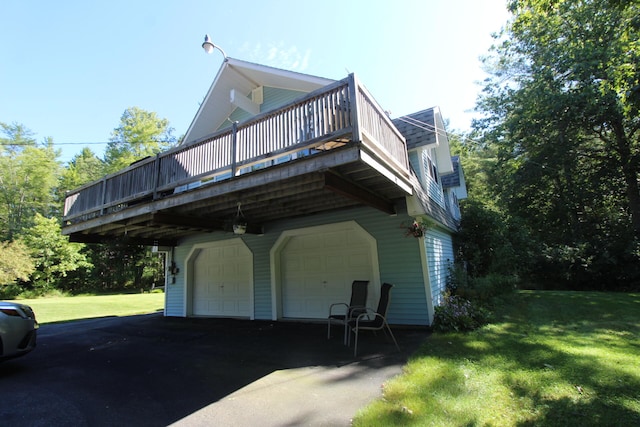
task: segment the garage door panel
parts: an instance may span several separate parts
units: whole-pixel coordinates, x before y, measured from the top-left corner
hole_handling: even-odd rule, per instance
[[[327,255],[325,259],[325,270],[327,271],[338,270],[342,271],[345,266],[345,262],[347,262],[343,256],[337,255]]]
[[[308,256],[303,259],[303,271],[306,273],[320,272],[324,270],[324,266],[322,260],[315,256]]]
[[[332,232],[330,233],[324,233],[322,236],[323,248],[340,247],[344,247],[348,242],[347,233],[343,232]]]
[[[370,267],[370,260],[365,254],[361,253],[355,254],[349,254],[348,260],[348,264],[350,268],[366,269],[367,271]]]
[[[282,313],[284,317],[297,318],[311,318],[326,319],[330,305],[337,302],[349,302],[351,285],[354,280],[372,280],[373,276],[371,245],[363,236],[356,233],[341,231],[291,237],[281,253],[282,293]]]
[[[246,247],[241,243],[223,243],[223,247],[211,247],[202,249],[200,253],[194,262],[193,301],[193,314],[204,316],[221,316],[246,317],[251,315],[250,298],[252,270],[251,264],[252,258]]]

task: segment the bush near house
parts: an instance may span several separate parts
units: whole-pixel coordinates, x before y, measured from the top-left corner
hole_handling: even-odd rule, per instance
[[[440,332],[448,332],[453,331],[457,332],[470,331],[478,328],[489,322],[496,303],[502,295],[511,293],[516,289],[517,277],[494,273],[483,277],[475,278],[469,277],[463,269],[457,267],[451,269],[443,304],[435,308],[433,330]]]

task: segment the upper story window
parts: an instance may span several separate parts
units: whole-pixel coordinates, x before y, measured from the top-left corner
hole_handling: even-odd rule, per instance
[[[425,188],[430,198],[432,199],[441,206],[444,207],[446,202],[439,178],[438,171],[435,161],[430,157],[434,150],[428,149],[424,149],[422,152],[422,172]]]
[[[423,164],[425,175],[431,178],[434,182],[439,183],[438,173],[436,164],[432,159],[429,152],[430,150],[423,150],[422,154],[423,156]]]

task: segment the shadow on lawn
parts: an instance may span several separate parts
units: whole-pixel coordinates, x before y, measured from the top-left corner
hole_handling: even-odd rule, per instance
[[[640,392],[640,372],[634,368],[640,354],[640,325],[637,314],[640,310],[640,296],[624,294],[575,292],[537,292],[520,294],[513,300],[518,302],[507,310],[505,318],[519,315],[519,321],[503,329],[508,334],[500,339],[489,339],[495,344],[492,350],[509,357],[517,368],[525,372],[544,370],[528,387],[507,380],[507,384],[517,395],[528,397],[536,416],[521,425],[640,425]],[[562,389],[554,391],[554,386]]]
[[[571,426],[607,426],[640,425],[640,372],[635,368],[640,358],[640,324],[636,314],[640,311],[640,297],[574,293],[560,293],[550,296],[536,292],[517,295],[506,305],[505,311],[495,323],[468,335],[434,335],[418,354],[450,362],[459,367],[458,374],[470,369],[472,378],[477,367],[480,376],[494,370],[498,388],[505,387],[511,392],[511,410],[520,410],[518,425]],[[474,379],[448,372],[447,380],[453,383],[440,391],[450,399],[463,398],[469,391],[468,383]],[[421,390],[438,389],[437,384],[423,384]]]

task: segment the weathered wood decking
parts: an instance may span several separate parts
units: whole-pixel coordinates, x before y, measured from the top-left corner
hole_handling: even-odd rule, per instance
[[[122,229],[150,240],[171,234],[176,239],[181,233],[168,233],[166,227],[187,228],[187,224],[196,226],[206,204],[207,224],[212,224],[211,217],[216,214],[222,228],[223,216],[233,212],[233,206],[249,193],[256,199],[255,193],[290,188],[288,197],[301,199],[307,189],[298,187],[298,180],[302,177],[344,197],[385,210],[394,195],[411,193],[409,165],[405,140],[367,91],[351,74],[343,80],[327,86],[277,110],[263,113],[243,123],[237,123],[204,139],[183,145],[135,163],[125,169],[68,193],[65,201],[63,233],[74,235],[76,240],[92,241],[122,234]],[[197,186],[187,198],[183,190]],[[263,215],[263,220],[274,219],[275,215]],[[256,215],[263,208],[257,204],[254,208]],[[381,177],[385,182],[383,191],[379,185]],[[290,177],[297,181],[294,186],[288,183]]]

